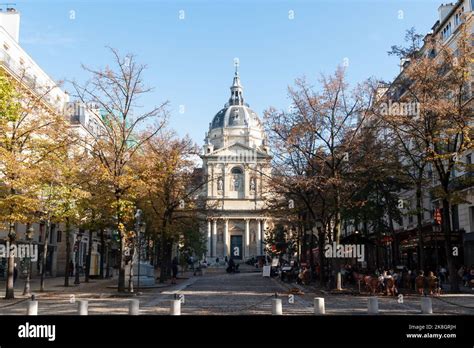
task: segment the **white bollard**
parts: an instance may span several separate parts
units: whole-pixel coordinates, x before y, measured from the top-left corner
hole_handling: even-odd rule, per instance
[[[378,298],[376,297],[370,297],[368,300],[368,313],[371,314],[378,314],[379,310],[378,303]]]
[[[139,315],[139,300],[137,299],[131,299],[129,303],[129,315]]]
[[[82,301],[78,301],[78,315],[88,315],[88,301],[84,300],[80,300]]]
[[[325,314],[325,303],[324,298],[314,298],[314,314],[316,315],[320,315]]]
[[[273,298],[272,301],[272,315],[282,315],[282,300],[277,298]]]
[[[34,300],[31,300],[27,302],[27,315],[38,315],[38,301]]]
[[[174,299],[176,300],[172,300],[170,306],[170,315],[181,315],[181,301],[178,299]]]
[[[432,306],[432,299],[429,297],[424,297],[422,298],[421,299],[421,312],[424,314],[431,314],[433,313]]]
[[[338,272],[337,275],[337,290],[342,290],[342,276],[341,272]]]

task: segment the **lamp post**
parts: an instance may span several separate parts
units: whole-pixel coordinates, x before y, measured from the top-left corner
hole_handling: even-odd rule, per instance
[[[25,295],[29,296],[31,293],[30,283],[31,269],[31,257],[30,255],[27,259],[27,263],[26,268],[27,266],[27,271],[24,289],[23,295]],[[34,230],[30,223],[29,226],[26,231],[26,240],[28,244],[29,252],[31,252],[31,248],[34,231]]]
[[[79,263],[80,245],[82,238],[82,232],[79,232],[76,236],[76,242],[75,253],[76,251],[75,260],[75,264],[76,262],[75,269],[75,279],[74,284],[78,285],[79,284],[80,284],[79,272],[80,270]]]

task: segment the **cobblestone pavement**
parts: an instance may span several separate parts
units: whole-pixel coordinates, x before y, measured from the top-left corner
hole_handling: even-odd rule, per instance
[[[339,315],[366,315],[368,296],[342,295],[332,295],[313,289],[298,287],[302,292],[294,295],[294,304],[288,302],[290,290],[296,286],[280,282],[278,279],[262,278],[261,273],[253,272],[227,275],[223,269],[208,270],[204,276],[193,276],[189,273],[175,285],[142,290],[139,296],[118,295],[114,289],[106,288],[106,283],[114,280],[98,281],[83,286],[84,292],[73,288],[39,295],[39,314],[60,315],[72,315],[77,313],[77,303],[71,300],[89,300],[89,314],[127,314],[130,297],[140,299],[140,314],[169,314],[169,304],[176,294],[184,295],[184,303],[182,307],[182,314],[207,315],[238,315],[271,314],[272,299],[275,293],[282,299],[283,314],[294,315],[312,315],[314,297],[325,297],[326,314]],[[474,314],[474,295],[463,294],[461,295],[446,295],[433,299],[433,314]],[[380,314],[420,314],[420,296],[408,295],[403,300],[400,304],[397,297],[378,296]],[[21,299],[14,302],[0,300],[0,315],[19,314],[26,314],[26,301]]]

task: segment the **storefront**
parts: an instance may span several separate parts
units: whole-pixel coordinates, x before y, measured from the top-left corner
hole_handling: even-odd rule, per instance
[[[422,256],[425,270],[430,270],[435,271],[438,267],[447,265],[446,254],[445,235],[438,226],[429,225],[423,228],[423,249]],[[399,244],[400,260],[401,264],[411,269],[418,269],[420,261],[419,236],[418,230],[414,229],[402,232],[397,235],[397,239]],[[463,263],[463,253],[464,249],[462,243],[462,231],[453,231],[451,234],[451,241],[452,247],[456,249],[455,261],[457,266]]]

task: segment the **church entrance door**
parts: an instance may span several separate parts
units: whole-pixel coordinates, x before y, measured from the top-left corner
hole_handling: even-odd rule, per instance
[[[238,260],[242,260],[242,236],[238,235],[235,235],[231,236],[231,247],[230,249],[231,253],[231,257]]]

